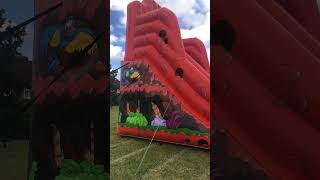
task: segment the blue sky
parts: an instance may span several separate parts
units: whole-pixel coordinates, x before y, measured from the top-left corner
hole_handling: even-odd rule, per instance
[[[160,6],[165,7],[171,10],[175,13],[178,18],[179,25],[181,30],[181,34],[182,38],[187,38],[196,37],[200,39],[205,44],[207,51],[209,60],[210,54],[210,0],[188,0],[186,4],[186,0],[155,0]],[[125,43],[126,21],[126,11],[128,3],[133,0],[111,0],[110,3],[110,61],[112,68],[116,68],[120,66],[120,61],[123,59],[125,50]]]
[[[116,68],[120,66],[120,60],[123,56],[125,54],[121,53],[124,52],[125,44],[125,33],[126,29],[124,25],[120,23],[119,23],[123,17],[124,16],[123,12],[116,10],[111,10],[110,13],[110,59],[111,57],[110,61],[112,68]],[[112,52],[111,50],[112,48]]]

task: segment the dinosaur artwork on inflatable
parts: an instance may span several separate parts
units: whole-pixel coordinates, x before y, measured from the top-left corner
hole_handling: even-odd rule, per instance
[[[244,0],[240,1],[232,0],[214,0],[213,5],[213,58],[212,62],[213,72],[213,80],[215,87],[213,113],[215,118],[214,152],[212,156],[215,160],[213,165],[215,176],[235,177],[240,179],[245,174],[252,179],[284,179],[297,180],[320,179],[320,145],[318,141],[320,137],[319,109],[320,105],[320,85],[316,82],[320,82],[320,15],[316,0],[303,1],[299,0]],[[251,167],[251,171],[244,171],[243,167]],[[242,167],[237,166],[242,163]]]
[[[117,131],[119,135],[153,140],[209,149],[210,145],[210,68],[205,46],[198,38],[182,39],[176,15],[168,9],[160,6],[153,0],[143,0],[142,2],[136,1],[131,2],[128,7],[125,55],[121,65],[126,65],[121,69],[120,94],[121,92],[119,125]]]
[[[36,177],[40,178],[49,179],[56,177],[61,179],[60,174],[67,176],[65,168],[70,165],[74,167],[78,166],[90,168],[89,166],[94,165],[100,166],[95,170],[100,171],[100,179],[107,178],[103,174],[105,170],[108,171],[107,144],[108,139],[106,120],[107,116],[107,112],[105,108],[107,104],[106,98],[107,78],[105,71],[105,61],[108,55],[106,49],[106,35],[101,34],[107,28],[107,18],[106,13],[107,9],[104,1],[96,0],[69,0],[63,2],[63,6],[59,9],[38,20],[35,24],[33,75],[33,94],[38,97],[34,109],[35,120],[33,123],[33,135],[32,139],[33,149],[33,160],[38,164],[38,171]],[[35,0],[35,12],[38,13],[58,3],[60,0]],[[85,165],[74,163],[81,161],[86,162]]]

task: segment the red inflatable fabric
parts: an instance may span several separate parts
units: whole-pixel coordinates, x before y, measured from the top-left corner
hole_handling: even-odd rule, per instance
[[[208,63],[204,63],[204,59],[208,59],[202,55],[196,60],[200,65],[205,67],[206,73],[199,66],[198,70],[191,61],[187,58],[180,32],[176,16],[168,9],[157,6],[154,1],[144,1],[141,3],[136,1],[128,4],[128,11],[126,49],[124,61],[142,60],[147,64],[153,68],[151,68],[164,85],[178,98],[184,108],[189,112],[201,123],[208,128],[210,127],[210,81],[208,73],[209,65]],[[158,36],[159,30],[166,30],[169,43],[165,44]],[[183,80],[175,75],[176,68],[182,68],[184,72]],[[199,44],[198,39],[192,39],[190,40],[185,40],[191,44]],[[198,51],[203,51],[200,47]],[[192,99],[189,97],[198,97]]]
[[[313,8],[316,1],[302,3],[298,5],[297,1],[290,2],[295,9],[297,14],[293,15],[285,10],[286,5],[281,6],[273,1],[255,0],[234,1],[230,0],[215,0],[213,4],[213,24],[218,20],[225,20],[233,26],[236,38],[231,51],[227,52],[217,47],[213,48],[213,76],[218,94],[215,98],[214,121],[220,129],[224,129],[236,139],[269,175],[273,179],[319,179],[320,175],[317,171],[320,167],[319,159],[320,145],[315,141],[320,137],[319,130],[320,126],[319,122],[320,112],[317,110],[320,104],[319,85],[315,82],[319,81],[319,70],[320,66],[319,55],[319,42],[316,38],[320,32],[317,23],[311,23],[320,13]],[[305,9],[311,12],[303,13]]]
[[[316,19],[320,19],[320,15],[317,0],[304,1],[298,0],[292,0],[288,1],[284,0],[276,0],[282,7],[288,11],[292,17],[293,17],[309,31],[312,35],[319,40],[320,40],[320,22]]]
[[[161,82],[158,84],[133,84],[129,86],[121,83],[121,93],[139,92],[152,93],[155,91],[160,92],[166,96],[170,96],[174,105],[179,105],[182,111],[193,117],[195,121],[199,126],[200,130],[204,130],[209,131],[210,125],[210,68],[205,47],[201,41],[197,38],[183,39],[181,37],[179,25],[175,14],[166,8],[161,7],[152,0],[145,0],[141,2],[136,1],[132,2],[128,5],[128,13],[126,39],[126,47],[125,56],[122,64],[129,63],[128,68],[140,68],[141,64],[149,69],[146,73],[151,73],[152,82],[155,80]],[[205,148],[209,148],[208,144],[210,144],[208,136],[201,136],[194,134],[190,135],[182,134],[172,134],[161,131],[162,135],[155,135],[156,140],[199,147]],[[131,136],[150,139],[152,136],[148,136],[149,131],[130,127],[120,126],[117,131],[121,135]],[[198,144],[201,139],[206,141],[206,145]],[[147,76],[143,74],[140,76]]]

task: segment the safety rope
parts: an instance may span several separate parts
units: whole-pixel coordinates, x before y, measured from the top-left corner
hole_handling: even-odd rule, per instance
[[[151,140],[147,147],[147,148],[142,158],[136,171],[134,175],[135,176],[136,176],[143,162],[150,147],[159,128],[161,126],[158,126],[155,131]],[[171,102],[171,100],[172,96],[171,96],[168,104],[163,114],[163,118],[164,117]]]

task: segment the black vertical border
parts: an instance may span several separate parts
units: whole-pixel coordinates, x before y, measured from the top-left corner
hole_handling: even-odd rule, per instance
[[[106,70],[105,68],[106,76],[106,84],[105,97],[103,105],[103,110],[104,108],[105,114],[103,118],[102,117],[103,122],[103,126],[105,129],[103,135],[105,140],[104,149],[103,148],[105,155],[106,153],[105,160],[105,169],[108,173],[110,176],[110,107],[110,83],[109,85],[110,79],[110,1],[108,0],[102,0],[103,2],[105,13],[105,19],[107,31],[104,35],[103,42],[104,40],[105,50],[105,56],[103,57],[107,57],[106,60],[105,64]]]
[[[213,44],[213,39],[214,39],[212,30],[213,24],[213,20],[212,20],[214,16],[213,7],[213,3],[215,0],[211,1],[210,2],[210,142],[210,179],[212,180],[216,179],[214,177],[215,164],[214,155],[215,146],[214,135],[215,130],[214,121],[214,96],[214,73],[213,60],[214,62],[213,56],[213,52],[212,51],[214,43]]]

